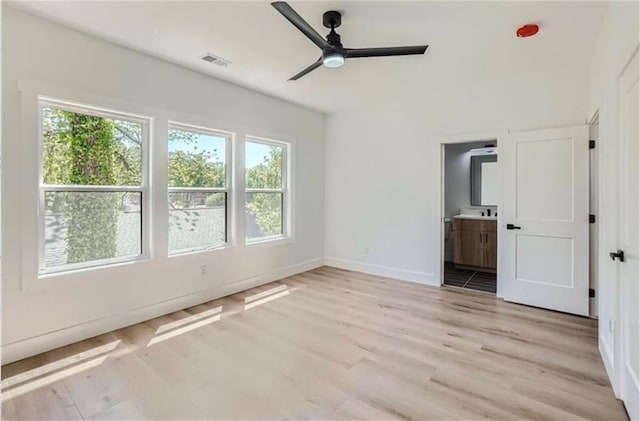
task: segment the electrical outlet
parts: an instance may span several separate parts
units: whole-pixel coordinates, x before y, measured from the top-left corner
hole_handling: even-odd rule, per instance
[[[201,265],[200,267],[201,275],[204,276],[206,275],[207,267],[206,265]]]
[[[364,255],[368,255],[369,253],[369,248],[367,247],[368,248],[364,248]]]

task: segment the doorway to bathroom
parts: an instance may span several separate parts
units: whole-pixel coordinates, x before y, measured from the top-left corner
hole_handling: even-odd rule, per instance
[[[450,287],[468,289],[493,294],[497,293],[497,265],[498,247],[497,222],[499,213],[498,202],[499,179],[497,138],[478,141],[443,144],[443,243],[443,268],[442,275],[443,285]]]
[[[439,283],[444,286],[474,288],[478,274],[496,274],[495,295],[505,301],[585,316],[589,316],[589,299],[598,291],[589,291],[589,223],[598,218],[589,216],[589,160],[592,149],[587,125],[525,131],[500,132],[490,136],[464,136],[441,138],[437,172],[440,176],[438,195],[440,199],[437,217],[433,218],[434,230],[442,233],[435,244],[434,267],[440,266]],[[489,167],[487,181],[471,170],[471,156],[490,154],[488,144],[495,145],[496,161],[492,163],[478,161],[481,168]],[[495,202],[490,202],[480,195],[480,205],[471,200],[479,195],[473,191],[478,184],[483,191],[491,193],[491,165],[496,165],[493,173],[497,174]],[[454,280],[452,274],[458,274],[453,269],[474,271],[462,273],[462,280]],[[470,206],[453,204],[451,199],[458,196]],[[463,170],[450,171],[454,163]],[[613,249],[611,256],[618,258],[619,254]],[[451,191],[453,185],[458,193]]]

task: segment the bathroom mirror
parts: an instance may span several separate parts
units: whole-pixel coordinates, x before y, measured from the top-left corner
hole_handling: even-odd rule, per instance
[[[490,155],[483,155],[471,156],[471,163],[470,167],[471,177],[471,206],[497,206],[498,175],[497,154]]]

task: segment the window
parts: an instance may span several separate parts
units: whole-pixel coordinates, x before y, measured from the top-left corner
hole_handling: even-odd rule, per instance
[[[230,140],[230,135],[216,131],[173,124],[169,128],[168,145],[169,223],[169,254],[183,253],[211,249],[225,245],[228,241],[228,228],[227,217],[229,174],[227,166]]]
[[[147,196],[145,168],[148,131],[148,120],[117,113],[71,105],[51,100],[40,100],[41,127],[40,230],[40,273],[46,273],[130,260],[146,255],[146,210]]]
[[[247,138],[245,146],[246,222],[246,240],[249,242],[285,236],[286,200],[287,173],[286,169],[287,157],[287,146],[281,143],[253,138]]]

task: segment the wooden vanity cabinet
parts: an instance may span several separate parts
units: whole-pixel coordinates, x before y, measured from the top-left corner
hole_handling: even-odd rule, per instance
[[[497,265],[497,220],[489,220],[454,218],[453,221],[454,245],[454,263],[456,267],[495,273]]]
[[[484,247],[485,253],[484,267],[488,268],[489,272],[496,272],[497,266],[497,233],[494,228],[494,232],[486,232]],[[494,221],[494,227],[498,223]]]

